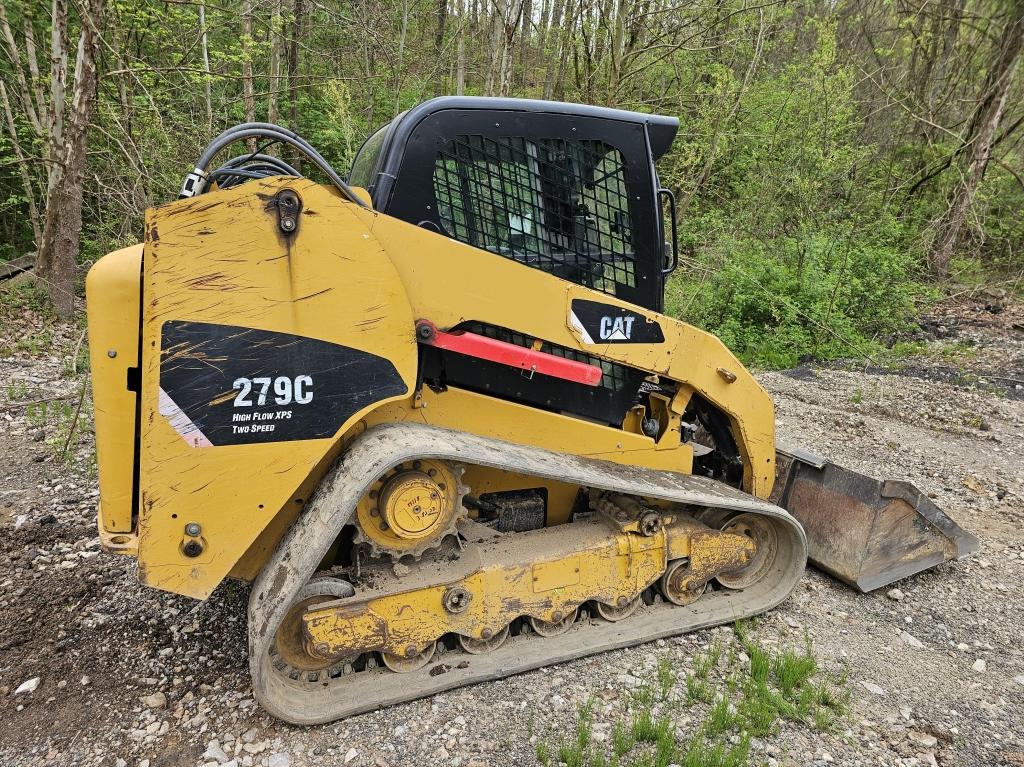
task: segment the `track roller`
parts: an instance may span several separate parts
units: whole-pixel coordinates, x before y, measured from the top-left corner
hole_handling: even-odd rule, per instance
[[[659,587],[662,594],[667,600],[677,605],[690,605],[703,595],[707,585],[706,581],[699,583],[692,583],[689,574],[689,560],[685,558],[680,558],[669,563],[660,580]]]
[[[420,669],[427,665],[433,658],[436,651],[437,643],[433,642],[417,654],[414,648],[410,648],[412,652],[407,658],[385,652],[381,652],[381,659],[384,665],[393,672],[402,673],[409,673]]]
[[[529,624],[532,630],[541,637],[554,637],[562,634],[569,630],[577,619],[579,611],[578,608],[559,620],[553,621],[547,621],[533,617],[529,618]]]
[[[623,620],[631,616],[639,607],[641,603],[641,597],[637,596],[635,599],[626,601],[625,597],[620,597],[619,604],[615,606],[611,606],[598,602],[595,603],[598,615],[609,622],[615,622]]]
[[[476,655],[482,655],[493,651],[500,647],[508,638],[511,630],[507,624],[504,628],[497,632],[492,634],[489,629],[484,629],[483,633],[487,634],[487,637],[482,636],[479,638],[468,637],[463,635],[458,635],[458,641],[460,646],[465,652]]]

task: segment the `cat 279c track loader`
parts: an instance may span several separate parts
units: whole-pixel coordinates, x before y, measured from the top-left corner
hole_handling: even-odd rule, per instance
[[[101,498],[98,527],[107,550],[136,556],[143,583],[203,600],[228,576],[253,582],[248,614],[250,662],[256,698],[271,714],[295,723],[322,722],[459,686],[754,615],[778,604],[795,588],[808,559],[864,591],[970,551],[977,543],[910,484],[874,481],[798,451],[776,452],[772,399],[716,337],[661,314],[664,284],[677,259],[671,193],[659,187],[654,162],[668,150],[679,124],[672,118],[567,104],[499,99],[439,98],[412,108],[366,139],[345,182],[305,140],[275,125],[250,123],[225,132],[209,146],[185,181],[180,200],[147,212],[144,244],[109,254],[92,268],[87,285]],[[262,153],[271,143],[286,147],[329,183],[316,183],[279,158]],[[252,139],[261,147],[215,166],[212,161],[227,146]]]

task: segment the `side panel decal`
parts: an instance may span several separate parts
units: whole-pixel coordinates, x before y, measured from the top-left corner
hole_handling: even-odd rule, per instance
[[[664,337],[662,329],[656,321],[650,320],[643,314],[621,307],[584,299],[573,299],[571,303],[570,324],[580,335],[584,343],[595,345],[613,343],[664,343]]]
[[[390,360],[355,348],[291,334],[227,325],[168,320],[161,328],[160,412],[191,447],[200,447],[329,438],[356,412],[378,401],[406,393],[407,388]]]

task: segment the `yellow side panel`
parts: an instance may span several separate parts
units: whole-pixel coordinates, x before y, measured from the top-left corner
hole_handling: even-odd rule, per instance
[[[393,261],[408,291],[416,317],[432,320],[441,330],[471,319],[507,328],[604,359],[651,371],[689,386],[729,415],[745,465],[744,489],[766,499],[774,481],[774,409],[771,397],[716,336],[673,319],[635,306],[599,292],[561,280],[498,255],[491,254],[393,218],[359,212]],[[665,342],[644,344],[585,343],[570,321],[570,306],[575,297],[630,309],[660,323]]]
[[[136,413],[136,393],[128,389],[128,370],[138,366],[139,292],[143,245],[137,245],[108,254],[90,269],[86,281],[87,306],[100,495],[99,526],[102,532],[129,532],[132,528],[134,445]]]
[[[290,518],[305,499],[295,495],[337,447],[337,438],[373,406],[369,405],[351,415],[330,437],[205,446],[201,422],[184,431],[166,395],[161,409],[161,386],[167,387],[167,365],[184,358],[202,363],[201,349],[182,342],[169,350],[160,347],[168,327],[225,326],[289,335],[284,344],[299,336],[388,359],[399,376],[402,391],[389,397],[406,396],[415,379],[416,355],[412,315],[403,286],[391,263],[349,205],[340,205],[334,192],[308,181],[275,179],[246,185],[149,211],[145,253],[143,403],[141,435],[141,506],[139,522],[140,578],[151,586],[205,599],[276,517]],[[274,196],[285,185],[303,200],[297,235],[288,238],[279,231]],[[267,361],[282,344],[239,347],[244,363],[252,365],[252,376],[275,376]],[[226,388],[209,401],[210,408],[221,407],[239,395],[228,377]],[[229,355],[206,359],[212,373],[240,362]],[[351,381],[344,369],[328,371],[333,381]],[[199,535],[185,536],[189,522],[199,525]],[[199,543],[200,554],[188,557],[189,545]],[[181,390],[186,397],[193,382],[186,379]]]

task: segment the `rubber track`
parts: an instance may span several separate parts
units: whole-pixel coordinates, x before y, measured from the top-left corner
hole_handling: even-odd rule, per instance
[[[295,724],[307,725],[327,722],[466,685],[509,676],[548,665],[741,619],[768,610],[783,601],[797,585],[806,564],[806,540],[800,524],[783,509],[708,478],[654,470],[544,450],[420,424],[404,423],[376,426],[357,438],[332,468],[253,584],[248,611],[250,668],[255,697],[269,714]],[[780,542],[774,570],[753,587],[742,591],[714,591],[686,608],[662,603],[647,607],[631,618],[618,623],[581,622],[559,637],[516,636],[496,652],[485,655],[440,656],[420,671],[402,674],[381,670],[365,671],[317,683],[290,680],[274,672],[269,651],[277,628],[301,587],[309,580],[344,526],[351,520],[356,504],[377,477],[402,462],[420,458],[433,458],[492,467],[603,490],[662,499],[672,502],[766,515],[774,519]],[[430,674],[448,656],[469,664],[437,675]]]

